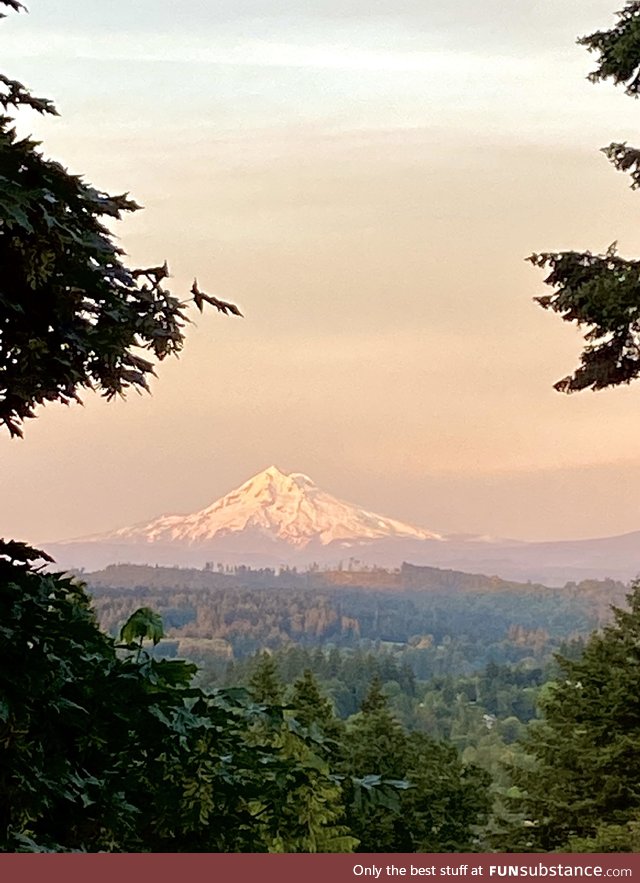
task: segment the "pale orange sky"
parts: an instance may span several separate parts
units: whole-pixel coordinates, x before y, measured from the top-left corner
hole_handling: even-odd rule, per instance
[[[531,302],[543,290],[542,275],[523,261],[530,252],[567,248],[603,250],[616,238],[623,254],[638,254],[640,199],[597,151],[612,140],[640,141],[640,108],[613,88],[585,82],[593,62],[574,37],[613,23],[611,0],[453,0],[444,7],[433,0],[298,4],[281,0],[181,4],[179,20],[172,4],[112,0],[107,20],[103,5],[33,0],[30,14],[0,22],[2,68],[58,102],[61,119],[23,118],[20,128],[44,138],[46,151],[106,190],[129,190],[146,209],[117,227],[133,264],[170,262],[177,291],[187,291],[195,274],[204,288],[238,302],[247,318],[194,317],[182,359],[160,366],[152,394],[109,405],[87,394],[84,408],[49,406],[26,425],[23,442],[0,438],[0,534],[37,542],[97,532],[159,515],[199,509],[269,464],[305,472],[334,495],[440,532],[477,532],[533,539],[595,536],[640,529],[640,386],[567,398],[552,391],[552,383],[576,367],[580,336]]]

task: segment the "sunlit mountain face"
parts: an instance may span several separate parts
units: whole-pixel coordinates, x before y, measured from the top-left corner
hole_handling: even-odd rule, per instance
[[[147,544],[176,543],[193,546],[235,534],[249,533],[261,535],[267,540],[280,541],[300,550],[313,542],[323,546],[334,542],[365,541],[389,538],[407,538],[419,540],[442,540],[441,535],[369,511],[341,500],[321,490],[310,477],[302,473],[285,473],[273,465],[199,512],[186,515],[164,515],[145,523],[85,538],[89,542],[127,541]]]

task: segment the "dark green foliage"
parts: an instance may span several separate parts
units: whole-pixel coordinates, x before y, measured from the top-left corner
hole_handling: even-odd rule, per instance
[[[604,255],[595,255],[590,252],[569,252],[534,254],[529,259],[535,266],[547,268],[550,272],[544,282],[554,289],[553,294],[535,298],[540,305],[559,314],[563,320],[585,327],[585,347],[581,355],[581,363],[574,373],[555,383],[556,390],[568,393],[589,388],[595,390],[629,383],[640,375],[640,262],[619,257],[614,243]],[[598,56],[598,65],[589,77],[593,83],[608,79],[616,85],[623,85],[627,94],[637,98],[640,93],[640,2],[628,2],[618,14],[616,26],[607,31],[599,31],[578,41]],[[617,169],[630,174],[634,190],[640,186],[640,152],[624,143],[613,143],[602,150]]]
[[[596,390],[627,383],[637,378],[640,373],[640,262],[621,258],[613,245],[604,256],[589,253],[565,252],[553,254],[534,254],[529,259],[535,266],[547,268],[550,272],[544,281],[555,290],[552,294],[535,298],[540,305],[561,315],[562,319],[589,327],[585,339],[589,342],[581,356],[581,366],[571,375],[557,382],[554,387],[559,391],[571,392],[589,388]]]
[[[623,9],[616,14],[618,19],[616,25],[608,31],[599,31],[581,38],[577,41],[589,50],[599,55],[598,66],[589,76],[590,81],[596,83],[609,78],[616,85],[625,85],[625,93],[636,98],[640,92],[640,73],[638,69],[638,60],[640,56],[640,3],[635,0],[628,0]]]
[[[282,704],[284,695],[284,688],[279,676],[277,666],[271,654],[262,653],[257,666],[249,682],[249,690],[255,701],[272,705]]]
[[[162,619],[160,616],[148,607],[142,607],[132,614],[120,630],[120,640],[128,644],[133,644],[138,638],[141,646],[144,639],[148,639],[152,641],[154,646],[157,645],[164,635]]]
[[[602,151],[607,157],[617,170],[629,174],[632,180],[631,189],[635,190],[640,187],[640,151],[634,148],[628,147],[625,141],[622,143],[613,143],[607,147],[603,148]]]
[[[99,631],[82,590],[70,580],[38,573],[27,561],[41,556],[28,550],[16,555],[18,543],[0,545],[0,794],[0,849],[18,848],[23,837],[34,837],[52,847],[58,845],[59,827],[69,826],[69,836],[82,838],[92,825],[92,806],[99,811],[105,831],[130,815],[124,793],[78,761],[77,753],[92,752],[94,745],[87,732],[104,677],[116,656],[109,639]],[[40,820],[49,819],[47,834],[40,838]]]
[[[411,821],[407,831],[406,845],[411,851],[430,852],[448,852],[478,850],[478,831],[486,821],[491,803],[489,788],[491,779],[489,774],[474,763],[462,763],[453,745],[435,741],[423,733],[410,733],[408,739],[409,765],[406,776],[413,787],[402,796],[402,815]]]
[[[253,699],[244,689],[230,688],[206,693],[194,686],[194,665],[152,657],[139,643],[159,636],[159,623],[149,608],[133,613],[121,631],[126,649],[99,630],[83,588],[71,580],[37,570],[30,561],[36,554],[20,543],[5,544],[0,565],[0,788],[6,799],[1,806],[0,849],[207,851],[349,851],[361,841],[360,850],[451,851],[478,847],[477,826],[483,823],[489,800],[486,776],[472,764],[463,764],[454,748],[421,733],[409,734],[390,710],[385,692],[404,683],[407,697],[428,695],[386,654],[377,663],[378,671],[395,677],[373,683],[346,732],[312,673],[303,670],[283,706],[279,669],[289,670],[295,654],[334,679],[348,662],[369,671],[365,654],[353,660],[337,650],[327,653],[291,648],[290,654],[262,654],[254,670]],[[468,681],[474,696],[504,690],[517,676],[495,665],[487,677]],[[463,700],[463,683],[454,685],[444,707],[475,708],[472,700]]]
[[[359,852],[433,852],[464,851],[473,848],[475,841],[475,829],[485,820],[490,804],[488,775],[473,765],[463,766],[454,748],[435,741],[423,733],[407,733],[390,711],[379,681],[373,683],[363,703],[362,710],[349,724],[345,746],[345,768],[353,775],[361,777],[380,776],[383,784],[408,786],[395,791],[389,789],[387,801],[370,803],[354,800],[350,807],[348,817],[351,828],[360,841]]]
[[[280,851],[349,850],[355,842],[339,822],[341,789],[314,741],[296,722],[285,719],[282,708],[256,706],[244,690],[216,691],[207,695],[192,684],[195,667],[182,661],[157,660],[145,653],[120,653],[113,639],[100,631],[83,587],[70,579],[41,571],[33,563],[40,555],[20,544],[2,544],[0,551],[0,850],[215,851]]]
[[[636,816],[623,825],[615,825],[599,824],[595,834],[590,837],[572,837],[563,847],[566,851],[582,853],[620,853],[625,852],[640,853],[640,814]]]
[[[615,623],[589,639],[579,659],[559,659],[562,675],[544,688],[542,705],[545,721],[533,725],[524,749],[536,762],[531,768],[515,771],[515,781],[523,794],[517,802],[529,823],[516,834],[516,847],[560,849],[591,842],[596,851],[602,851],[605,841],[619,845],[626,838],[627,845],[637,843],[640,798],[640,584],[636,584],[629,598],[630,610],[615,609]]]
[[[146,639],[156,648],[164,635],[161,617],[148,606],[129,610],[118,642],[100,630],[83,585],[68,576],[45,571],[36,561],[50,559],[20,543],[0,543],[0,851],[143,851],[166,852],[351,851],[359,842],[345,822],[344,796],[351,796],[353,805],[391,812],[397,828],[399,794],[408,783],[385,779],[378,770],[355,776],[345,761],[339,773],[329,765],[341,755],[342,728],[308,671],[293,690],[293,707],[282,705],[283,690],[272,656],[264,655],[247,689],[204,691],[195,685],[196,667],[186,661],[162,659],[143,649]],[[16,437],[38,405],[55,400],[69,405],[85,387],[99,390],[107,397],[147,388],[154,360],[178,353],[183,345],[187,305],[165,288],[168,266],[129,270],[105,222],[140,208],[125,194],[110,197],[41,155],[37,142],[18,136],[8,111],[25,107],[44,114],[57,114],[52,102],[32,96],[23,85],[0,74],[0,422]],[[307,626],[319,638],[329,628],[358,629],[325,604],[310,614]],[[222,313],[240,315],[238,308],[201,291],[195,280],[190,295],[200,311],[206,301]],[[382,722],[387,710],[372,695],[362,717]],[[409,744],[401,725],[391,722],[399,747]],[[18,0],[0,0],[0,8],[23,10]],[[424,771],[415,769],[416,795]],[[414,685],[408,667],[400,677]],[[181,610],[173,609],[178,622],[185,623]]]
[[[307,729],[316,726],[326,735],[336,737],[339,731],[332,704],[321,691],[317,681],[311,670],[307,668],[302,675],[293,685],[290,702],[296,719]]]
[[[388,702],[382,691],[382,682],[377,675],[371,683],[370,688],[363,700],[361,707],[361,712],[365,717],[370,716],[373,720],[376,715],[381,715],[386,719],[388,716]]]
[[[131,270],[122,262],[123,254],[104,222],[140,208],[127,195],[111,196],[88,185],[78,176],[69,174],[61,165],[42,156],[37,142],[18,136],[8,109],[27,107],[44,114],[57,114],[50,100],[36,98],[20,83],[0,75],[0,199],[0,420],[13,436],[22,436],[21,423],[34,415],[35,407],[48,401],[72,402],[83,388],[95,388],[110,398],[131,388],[147,389],[149,376],[153,374],[153,362],[140,354],[145,350],[158,360],[179,352],[183,345],[187,302],[178,301],[163,284],[169,274],[167,265],[141,270]],[[222,312],[239,314],[237,307],[200,292],[194,282],[193,300],[200,309],[205,300]],[[0,0],[0,5],[19,11],[20,3]]]

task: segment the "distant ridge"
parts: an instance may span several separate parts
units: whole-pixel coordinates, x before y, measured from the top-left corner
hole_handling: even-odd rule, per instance
[[[161,567],[129,564],[110,565],[101,570],[84,574],[90,586],[96,588],[107,587],[134,590],[140,586],[165,590],[252,587],[289,585],[297,587],[324,588],[330,587],[393,590],[492,592],[553,591],[550,587],[538,583],[511,581],[481,574],[404,563],[400,568],[391,570],[380,568],[345,570],[332,569],[304,571],[280,570],[241,567],[227,570]],[[611,587],[611,594],[622,589],[622,583],[600,581],[599,588]],[[583,583],[581,590],[587,590]]]

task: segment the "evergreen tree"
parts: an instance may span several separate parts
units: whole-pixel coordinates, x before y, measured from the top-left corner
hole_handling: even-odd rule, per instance
[[[260,656],[255,670],[249,681],[249,690],[253,698],[258,702],[270,705],[282,705],[284,698],[284,686],[280,678],[277,664],[271,654],[263,652]]]
[[[402,780],[408,766],[407,737],[402,727],[390,711],[379,678],[374,678],[362,703],[360,714],[352,719],[348,728],[345,748],[346,754],[346,769],[353,776],[362,778],[371,777],[380,777],[384,780]],[[359,852],[395,852],[403,838],[404,821],[400,813],[399,797],[392,795],[389,802],[373,800],[352,802],[349,814],[349,825],[360,842]]]
[[[472,765],[464,766],[454,748],[435,741],[425,734],[407,733],[390,711],[379,680],[375,678],[362,704],[362,711],[352,721],[348,731],[346,744],[348,768],[352,775],[382,777],[382,784],[398,785],[404,781],[408,787],[393,791],[391,787],[380,795],[381,799],[361,803],[351,807],[349,818],[351,828],[360,841],[359,852],[431,852],[466,851],[474,845],[474,829],[485,820],[489,807],[489,776]]]
[[[477,831],[487,818],[490,806],[490,774],[473,764],[463,764],[453,745],[435,741],[425,734],[414,732],[409,735],[408,742],[409,765],[405,776],[412,785],[402,796],[402,813],[405,820],[404,841],[398,845],[402,852],[466,852],[477,848]]]
[[[329,852],[352,851],[358,843],[345,823],[342,786],[330,767],[332,758],[322,731],[316,724],[316,718],[324,716],[328,724],[332,716],[330,705],[321,696],[314,681],[304,683],[298,693],[301,697],[300,719],[296,716],[297,708],[284,710],[284,689],[273,655],[262,653],[249,683],[249,692],[254,700],[267,706],[265,718],[256,721],[251,729],[251,741],[263,752],[274,751],[292,764],[291,775],[283,774],[281,781],[288,796],[271,815],[272,852]],[[308,775],[301,776],[295,773],[298,765],[308,771]],[[257,817],[263,812],[263,807],[259,801],[255,806]],[[314,714],[311,705],[313,701],[316,705]]]
[[[383,682],[377,674],[371,681],[368,691],[361,704],[361,711],[364,716],[372,716],[378,713],[382,714],[383,716],[388,715],[388,701],[383,691]]]
[[[535,760],[533,768],[513,771],[515,782],[522,792],[514,804],[524,813],[525,823],[514,832],[516,848],[565,849],[578,842],[582,850],[589,841],[601,851],[607,841],[615,845],[618,852],[624,835],[629,849],[637,842],[637,826],[640,813],[640,583],[636,583],[628,597],[629,610],[614,608],[614,622],[588,641],[578,659],[558,658],[562,675],[545,689],[542,706],[544,721],[532,724],[524,747]]]
[[[581,355],[581,363],[574,373],[556,383],[554,388],[567,393],[588,388],[595,390],[631,382],[640,375],[640,261],[625,259],[617,255],[615,242],[604,255],[595,255],[588,251],[534,254],[528,259],[536,266],[549,269],[545,283],[555,290],[550,294],[536,298],[540,305],[557,313],[565,320],[586,328],[586,345]],[[617,24],[609,30],[596,32],[579,40],[590,51],[598,54],[598,65],[590,76],[592,83],[609,79],[616,85],[623,85],[627,94],[636,98],[640,92],[640,2],[632,0],[617,15]],[[633,189],[640,187],[640,150],[623,143],[612,143],[602,151],[618,170],[630,173]]]
[[[334,735],[339,731],[332,704],[321,692],[317,681],[311,670],[307,668],[299,679],[294,682],[290,702],[297,721],[307,728],[315,725],[325,733],[330,733]]]

